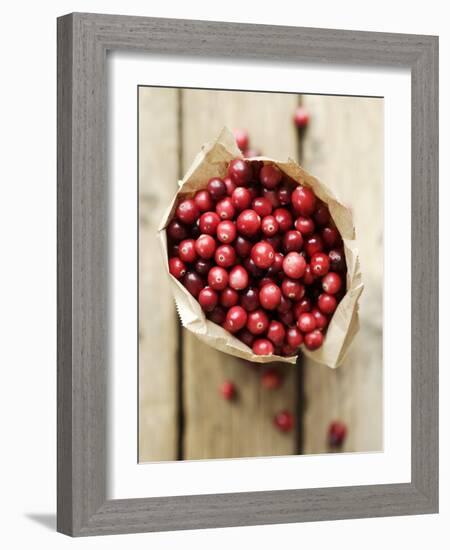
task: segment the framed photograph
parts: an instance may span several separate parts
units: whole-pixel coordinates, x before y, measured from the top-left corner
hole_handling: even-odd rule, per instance
[[[76,536],[434,513],[438,506],[438,38],[425,36],[89,14],[72,14],[58,18],[58,531]]]

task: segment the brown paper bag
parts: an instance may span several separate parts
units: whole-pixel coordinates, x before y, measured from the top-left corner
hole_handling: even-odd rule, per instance
[[[159,228],[159,235],[163,254],[177,309],[183,326],[213,348],[246,360],[261,363],[277,362],[296,363],[296,357],[266,356],[254,355],[251,349],[222,327],[208,320],[197,301],[178,280],[169,274],[166,227],[171,220],[179,200],[183,198],[190,198],[200,189],[205,187],[211,177],[225,177],[228,163],[233,159],[242,157],[242,153],[237,147],[233,134],[225,127],[214,143],[204,145],[184,177],[179,183],[179,189],[163,218]],[[355,245],[355,234],[351,211],[342,204],[326,186],[291,159],[285,163],[264,157],[256,157],[260,160],[273,162],[286,174],[303,185],[312,188],[317,197],[327,204],[332,217],[343,239],[347,268],[347,292],[339,304],[329,324],[322,347],[315,351],[308,351],[303,344],[301,351],[313,360],[333,368],[340,365],[359,327],[358,312],[358,302],[363,286],[357,249]]]

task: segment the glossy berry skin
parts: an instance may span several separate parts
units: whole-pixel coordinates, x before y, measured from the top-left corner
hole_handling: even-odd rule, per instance
[[[253,210],[247,209],[240,213],[237,219],[236,224],[238,232],[245,237],[252,237],[256,236],[260,228],[261,220],[260,216]]]
[[[221,220],[230,220],[234,218],[235,214],[235,209],[233,205],[231,197],[225,197],[219,201],[216,205],[216,212],[219,216]]]
[[[282,237],[280,234],[276,234],[270,237],[266,237],[265,240],[271,244],[275,250],[279,250],[281,248],[282,244]]]
[[[311,257],[315,254],[324,250],[324,245],[321,237],[317,234],[313,234],[306,239],[304,243],[304,248],[307,254]]]
[[[313,234],[315,230],[315,226],[314,222],[312,218],[306,217],[298,217],[295,222],[295,228],[302,233],[303,236],[308,236]]]
[[[234,383],[228,380],[223,382],[219,389],[219,391],[222,396],[225,400],[230,401],[234,399],[236,395],[236,388]]]
[[[330,272],[322,278],[322,287],[325,292],[329,294],[334,294],[338,293],[341,288],[342,284],[342,280],[338,273]]]
[[[204,287],[199,293],[198,300],[203,310],[208,312],[212,312],[217,305],[219,297],[216,291],[208,287]]]
[[[195,270],[199,275],[203,276],[207,276],[210,270],[213,266],[213,264],[211,260],[207,260],[200,258],[198,259],[197,259],[194,265]]]
[[[294,252],[298,252],[302,249],[303,243],[303,238],[301,233],[297,230],[288,230],[283,237],[283,248],[286,253],[294,251]]]
[[[243,151],[247,149],[249,144],[249,135],[247,130],[243,129],[234,129],[233,132],[234,137],[237,145],[240,150]]]
[[[247,319],[247,313],[242,307],[237,305],[230,308],[227,313],[225,322],[227,330],[233,333],[237,332],[242,329],[246,325]]]
[[[281,411],[275,415],[273,422],[276,428],[283,432],[289,432],[293,429],[294,425],[294,418],[291,412],[287,411]]]
[[[345,255],[342,249],[334,249],[329,251],[330,266],[331,270],[336,272],[343,273],[346,269]]]
[[[303,129],[308,125],[309,121],[309,114],[307,110],[303,107],[299,106],[296,110],[294,114],[293,120],[298,129]]]
[[[214,238],[210,235],[206,234],[202,234],[195,242],[195,250],[199,257],[205,259],[209,259],[213,257],[216,249],[216,242]]]
[[[319,295],[317,302],[318,308],[323,314],[330,315],[336,310],[337,304],[337,300],[335,296],[325,293]]]
[[[281,290],[276,284],[272,283],[267,283],[260,289],[259,296],[259,300],[262,307],[269,310],[273,310],[277,308],[281,301]]]
[[[287,329],[286,334],[286,341],[288,345],[294,349],[296,349],[300,347],[303,342],[303,335],[299,329],[296,326],[292,326]]]
[[[236,335],[242,342],[250,348],[252,348],[252,346],[255,340],[255,337],[251,332],[244,328],[240,331]]]
[[[251,204],[252,200],[252,195],[248,188],[244,187],[236,187],[232,194],[231,199],[233,205],[236,210],[241,211],[249,208]]]
[[[263,272],[264,271],[259,268],[258,268],[251,258],[252,257],[244,258],[243,265],[247,271],[251,276],[255,278],[259,278],[262,276]]]
[[[279,201],[281,206],[288,206],[291,202],[292,189],[290,185],[283,184],[278,188],[277,192]]]
[[[213,200],[217,201],[223,198],[227,195],[227,189],[225,184],[223,180],[217,177],[215,177],[210,179],[207,185],[207,189],[209,192]]]
[[[302,255],[297,252],[289,252],[285,257],[283,261],[283,270],[285,274],[289,277],[294,279],[298,279],[302,277],[305,271],[306,265],[306,260]]]
[[[216,235],[218,225],[221,221],[219,216],[214,212],[205,212],[200,216],[199,223],[199,228],[202,234],[208,234],[214,236]]]
[[[279,312],[278,317],[281,322],[287,327],[291,327],[295,322],[294,314],[292,309],[291,309],[286,312],[282,312],[284,313]]]
[[[245,258],[249,256],[250,256],[251,251],[253,244],[252,242],[245,238],[240,235],[238,235],[235,240],[234,243],[234,247],[237,255],[241,258]]]
[[[312,285],[316,279],[316,278],[313,272],[312,272],[310,264],[307,264],[305,270],[302,280],[305,285]]]
[[[244,186],[249,183],[252,177],[252,170],[250,166],[247,162],[242,159],[235,159],[230,162],[228,169],[228,175],[233,181],[237,186]]]
[[[229,308],[238,304],[239,300],[239,295],[237,291],[229,287],[226,287],[220,294],[220,305],[226,308]]]
[[[176,216],[180,222],[189,225],[193,224],[196,221],[200,214],[200,212],[194,200],[192,199],[185,199],[179,203],[176,209]]]
[[[298,319],[302,313],[312,312],[311,311],[312,307],[310,298],[306,297],[295,303],[294,308],[293,306],[294,314],[295,318]]]
[[[293,218],[291,212],[285,208],[276,208],[273,213],[274,216],[279,225],[279,230],[284,233],[285,232],[292,228],[293,224]]]
[[[215,252],[214,258],[217,265],[224,268],[228,268],[232,266],[236,263],[236,255],[235,248],[230,245],[223,244],[223,245],[218,246]]]
[[[185,239],[180,243],[179,248],[179,256],[182,261],[190,263],[195,261],[197,257],[197,253],[195,247],[195,243],[194,239]]]
[[[297,320],[297,327],[304,333],[308,333],[316,329],[316,321],[314,315],[311,313],[301,313]]]
[[[248,273],[244,267],[240,265],[235,265],[237,266],[233,267],[229,273],[229,286],[236,290],[241,290],[245,289],[248,285],[249,281]]]
[[[214,207],[214,202],[208,190],[199,190],[194,197],[194,201],[196,205],[200,212],[204,212],[212,210]]]
[[[277,312],[281,314],[286,313],[292,308],[292,302],[291,300],[287,298],[282,294],[281,298],[280,303],[277,308]]]
[[[323,241],[325,245],[329,250],[335,247],[340,245],[342,240],[338,231],[336,227],[325,227],[322,229],[321,236]]]
[[[268,243],[264,241],[260,241],[253,246],[251,252],[251,257],[254,262],[256,266],[262,269],[267,269],[273,264],[275,256],[275,252],[272,246]]]
[[[284,325],[280,321],[272,320],[269,325],[267,331],[267,337],[275,346],[279,346],[283,344],[285,338],[286,332]]]
[[[269,319],[266,313],[262,309],[258,309],[254,311],[249,313],[248,312],[246,328],[254,335],[260,335],[266,332],[269,326]]]
[[[328,443],[330,447],[341,447],[345,440],[347,433],[347,426],[341,421],[334,421],[330,423],[328,431]]]
[[[264,338],[260,338],[255,340],[252,347],[252,350],[255,355],[272,355],[274,352],[274,347],[271,341],[269,340]]]
[[[330,215],[328,207],[323,203],[320,203],[316,208],[314,215],[314,219],[317,224],[321,226],[323,226],[327,225],[330,221]]]
[[[267,189],[274,189],[280,184],[283,175],[280,169],[276,165],[270,164],[266,164],[268,165],[263,166],[259,174],[259,178],[262,185]]]
[[[272,276],[282,271],[282,264],[284,259],[284,255],[280,252],[276,252],[274,256],[274,259],[272,264],[267,270],[267,274],[268,276]]]
[[[192,271],[188,271],[184,276],[182,280],[183,284],[190,293],[196,298],[202,289],[205,285],[203,280],[197,273]]]
[[[217,238],[220,242],[228,244],[234,241],[236,237],[237,233],[235,223],[229,220],[224,220],[219,223],[217,227]]]
[[[258,197],[253,200],[252,205],[252,209],[261,217],[267,216],[271,214],[273,209],[272,204],[270,200],[264,197]]]
[[[304,342],[307,349],[313,351],[321,347],[323,343],[324,338],[323,334],[320,330],[316,329],[311,332],[307,333],[304,338]]]
[[[294,209],[300,216],[308,217],[312,215],[315,209],[317,200],[312,190],[308,187],[298,186],[293,192],[291,196],[291,201]]]
[[[304,285],[297,280],[286,278],[282,281],[281,287],[282,292],[285,297],[295,301],[301,300],[305,293],[305,289]]]
[[[318,308],[314,308],[313,310],[312,308],[311,314],[313,315],[316,322],[316,328],[320,330],[323,330],[328,324],[328,320],[327,316],[322,313]]]
[[[177,220],[172,220],[169,224],[167,228],[167,234],[172,241],[179,242],[187,238],[188,238],[188,231],[186,227],[181,223]]]
[[[208,276],[208,284],[211,288],[215,290],[220,291],[224,290],[228,285],[229,276],[227,272],[223,267],[215,266],[209,271]]]
[[[259,292],[256,288],[248,287],[241,293],[240,298],[240,304],[247,312],[251,312],[255,310],[259,307]]]
[[[227,195],[231,197],[233,192],[236,188],[237,187],[236,185],[231,178],[227,176],[223,180],[226,188],[227,194]]]
[[[267,369],[261,376],[261,384],[265,389],[272,390],[279,388],[282,382],[281,376],[277,370],[273,369]]]
[[[226,311],[223,307],[219,306],[217,306],[213,311],[208,314],[208,319],[209,319],[213,322],[219,325],[221,325],[225,322],[226,316]]]
[[[274,216],[270,215],[264,216],[261,222],[261,230],[264,235],[269,237],[273,236],[277,234],[279,230],[279,225]]]
[[[174,276],[175,278],[180,279],[185,275],[187,270],[186,267],[185,263],[179,258],[175,257],[169,259],[169,270],[170,274]]]
[[[328,273],[330,268],[330,262],[329,258],[327,254],[322,252],[316,252],[311,258],[310,262],[311,270],[316,277],[322,277]]]
[[[272,208],[278,208],[282,205],[281,204],[279,199],[277,190],[271,190],[264,188],[263,187],[262,196],[271,202]]]
[[[282,349],[282,355],[285,356],[289,357],[290,356],[294,356],[296,353],[298,351],[287,344],[283,344]]]

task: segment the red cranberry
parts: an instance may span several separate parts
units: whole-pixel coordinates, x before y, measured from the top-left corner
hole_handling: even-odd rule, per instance
[[[280,431],[284,432],[288,432],[292,430],[294,426],[294,418],[291,412],[287,411],[281,411],[275,415],[274,420],[274,424]]]
[[[330,266],[330,261],[328,255],[322,252],[319,252],[314,254],[311,258],[310,264],[312,272],[315,276],[322,277],[328,273]]]
[[[234,218],[235,213],[235,209],[232,203],[232,199],[230,197],[226,197],[220,200],[216,205],[216,212],[222,220],[230,220]]]
[[[316,321],[313,314],[311,313],[301,313],[297,320],[297,325],[300,330],[304,333],[308,333],[316,329]]]
[[[190,238],[195,239],[197,239],[201,234],[201,232],[198,223],[199,225],[199,221],[197,221],[197,223],[190,227]]]
[[[264,271],[257,267],[253,260],[249,257],[244,259],[243,264],[245,268],[253,277],[258,278],[262,276],[263,272]]]
[[[310,298],[306,297],[295,303],[294,308],[294,315],[297,320],[302,313],[310,312],[312,307]]]
[[[208,312],[212,312],[218,303],[218,295],[216,291],[208,287],[204,287],[199,293],[198,300],[203,310]]]
[[[299,348],[303,342],[303,335],[299,329],[294,325],[294,326],[289,327],[286,332],[286,341],[290,347],[294,348],[295,349]]]
[[[175,278],[180,279],[185,275],[186,271],[186,266],[183,261],[179,258],[175,257],[169,259],[169,270],[170,274],[174,276]]]
[[[336,227],[324,227],[321,233],[322,240],[326,246],[330,249],[341,244],[341,238],[339,233]]]
[[[248,288],[244,290],[240,297],[240,304],[246,311],[251,312],[255,310],[259,307],[259,294],[258,290],[252,287],[248,287]]]
[[[252,170],[249,164],[245,161],[241,159],[235,159],[230,162],[228,169],[228,175],[234,182],[238,186],[244,186],[251,180],[252,176]]]
[[[347,428],[345,424],[341,421],[333,421],[330,425],[328,431],[328,442],[331,447],[338,447],[342,446],[345,440],[347,433]]]
[[[330,215],[329,210],[326,204],[322,203],[317,206],[314,214],[314,218],[317,224],[321,226],[324,226],[328,224],[330,220]]]
[[[229,274],[229,286],[236,290],[243,290],[248,286],[249,280],[248,274],[245,268],[239,265],[233,267]]]
[[[251,348],[255,339],[255,337],[251,332],[244,328],[236,335],[244,344]]]
[[[233,206],[238,210],[241,211],[249,208],[250,204],[251,206],[252,197],[251,193],[248,188],[242,187],[236,187],[236,189],[234,190],[231,198]]]
[[[247,320],[247,314],[245,310],[240,306],[237,305],[230,308],[227,313],[225,322],[227,330],[233,333],[237,332],[243,328],[246,324]]]
[[[270,267],[274,262],[275,252],[272,246],[268,243],[264,241],[260,241],[254,245],[251,251],[251,257],[254,262],[256,266],[262,269],[266,269]]]
[[[276,320],[272,320],[269,325],[267,332],[267,338],[272,341],[273,344],[277,346],[283,344],[285,337],[286,332],[284,327],[282,323]]]
[[[213,311],[208,314],[208,318],[213,322],[219,325],[221,325],[225,322],[226,316],[226,311],[223,307],[219,306],[217,306]]]
[[[220,222],[219,216],[214,212],[206,212],[200,216],[199,223],[199,228],[201,233],[216,236],[217,227]]]
[[[282,355],[287,357],[295,355],[297,350],[293,348],[287,344],[284,344],[282,347]]]
[[[324,276],[322,280],[322,287],[325,292],[329,294],[334,294],[338,293],[341,288],[342,284],[342,279],[336,272],[330,272]]]
[[[305,345],[308,349],[312,351],[318,349],[323,343],[324,338],[323,334],[320,330],[316,329],[311,332],[307,333],[304,338]]]
[[[337,306],[337,300],[335,296],[326,293],[322,293],[318,298],[317,304],[320,311],[325,314],[330,315],[336,310]]]
[[[200,258],[194,263],[195,270],[199,275],[206,276],[210,270],[213,266],[213,264],[211,260],[206,260],[202,258]]]
[[[318,308],[314,308],[311,313],[312,313],[316,322],[316,328],[322,330],[326,327],[328,323],[328,319]]]
[[[237,291],[231,288],[227,287],[221,292],[220,297],[220,304],[224,307],[229,308],[238,304],[239,298]]]
[[[257,197],[253,200],[252,205],[252,207],[255,211],[260,217],[264,217],[270,215],[272,211],[272,205],[269,199],[268,199],[264,197]]]
[[[169,224],[167,228],[167,233],[170,239],[174,241],[178,242],[187,238],[188,234],[187,228],[183,225],[177,220],[172,220]]]
[[[278,273],[282,270],[282,264],[284,259],[284,255],[282,253],[276,252],[278,253],[275,253],[273,262],[271,266],[267,269],[267,274],[268,276],[272,276]]]
[[[282,237],[280,234],[276,234],[265,239],[268,243],[272,245],[275,250],[279,250],[281,247],[282,241]]]
[[[195,241],[192,239],[185,239],[180,243],[179,248],[179,256],[182,261],[190,263],[195,261],[197,257],[197,253],[195,247]]]
[[[225,184],[223,180],[217,177],[215,177],[210,179],[207,185],[207,188],[209,192],[211,197],[216,201],[217,201],[225,197],[227,193],[227,189]]]
[[[272,190],[264,188],[263,188],[262,192],[262,196],[270,202],[272,206],[272,208],[277,208],[281,206],[280,200],[279,199],[277,190]]]
[[[284,184],[278,188],[278,198],[281,206],[286,206],[290,204],[291,202],[291,198],[292,190],[291,186]]]
[[[206,234],[202,234],[195,242],[195,250],[198,255],[199,256],[204,259],[209,259],[213,257],[215,252],[216,246],[216,242],[214,238],[210,235]]]
[[[280,303],[277,308],[277,310],[280,314],[288,312],[292,307],[292,302],[282,294],[281,298]]]
[[[286,277],[282,282],[281,288],[284,296],[295,301],[299,300],[304,297],[305,291],[305,287],[297,280],[290,279]]]
[[[283,245],[285,252],[290,252],[294,251],[297,252],[301,250],[303,243],[303,239],[302,235],[299,231],[295,230],[288,230],[283,237]]]
[[[256,339],[253,344],[252,349],[254,354],[257,355],[272,355],[274,352],[274,347],[272,343],[267,339],[262,338],[260,339]]]
[[[260,335],[266,332],[269,326],[269,320],[266,313],[260,309],[255,310],[255,311],[248,313],[246,327],[252,334],[256,335]]]
[[[291,309],[286,312],[281,313],[280,311],[279,316],[278,314],[279,319],[284,325],[289,327],[295,323],[294,313],[293,313],[292,309]]]
[[[309,187],[298,186],[293,192],[291,198],[292,204],[295,211],[302,216],[307,217],[312,215],[314,211],[316,204],[316,197],[313,191]]]
[[[214,207],[214,203],[208,190],[199,190],[194,197],[194,201],[196,205],[200,212],[205,212],[210,210]]]
[[[270,310],[273,310],[277,308],[281,301],[281,290],[276,284],[272,283],[267,283],[260,289],[259,296],[259,300],[263,308]]]
[[[215,266],[209,271],[208,278],[208,285],[215,290],[219,291],[223,290],[228,286],[228,282],[229,278],[227,271],[221,267]]]
[[[305,271],[306,266],[306,262],[303,256],[297,252],[289,252],[285,257],[283,263],[283,270],[286,275],[291,278],[296,279],[301,278]]]
[[[266,275],[258,280],[258,288],[261,289],[264,285],[269,284],[276,284],[276,282],[273,278]]]
[[[223,398],[230,401],[231,400],[235,397],[236,393],[236,388],[234,383],[230,381],[224,381],[220,387],[220,394],[221,394]]]
[[[270,215],[267,215],[262,219],[261,224],[261,230],[264,235],[269,237],[274,235],[278,232],[279,228],[279,225],[274,216]]]
[[[247,209],[242,212],[239,215],[236,222],[237,228],[240,234],[246,237],[252,237],[256,236],[260,228],[261,220],[257,213],[253,210]]]
[[[302,280],[305,285],[312,285],[316,279],[315,275],[314,274],[311,269],[311,265],[307,264],[305,270]]]
[[[238,235],[234,243],[234,247],[236,252],[239,257],[244,258],[248,257],[250,255],[253,244],[252,242],[247,239],[246,239],[240,235]]]
[[[298,129],[303,129],[308,125],[309,121],[309,113],[304,107],[300,106],[298,106],[294,114],[294,122]]]
[[[252,201],[259,195],[260,191],[259,187],[258,187],[254,185],[250,185],[246,188],[250,191]]]
[[[237,232],[235,223],[229,220],[224,220],[219,223],[217,227],[217,236],[218,240],[224,243],[229,243],[233,242],[236,237]]]
[[[253,160],[249,163],[252,169],[252,176],[253,180],[258,181],[259,177],[259,174],[261,170],[264,165],[264,162],[260,160],[256,159],[257,160]],[[252,156],[260,156],[261,152],[257,152],[259,153]],[[249,156],[251,155],[246,155]]]
[[[274,216],[279,225],[279,229],[283,233],[287,231],[292,227],[293,223],[293,218],[291,213],[285,208],[277,208],[273,213]]]
[[[306,240],[304,244],[304,248],[307,254],[311,257],[315,254],[323,251],[324,247],[323,242],[320,236],[316,234],[309,236]]]
[[[274,189],[278,186],[281,181],[283,175],[280,169],[275,165],[268,164],[263,166],[260,172],[259,177],[261,183],[265,188],[270,189]]]
[[[196,298],[204,286],[204,283],[201,277],[196,273],[189,270],[184,276],[182,280],[183,284],[190,293]]]
[[[193,199],[186,199],[180,202],[176,210],[176,215],[179,221],[186,224],[191,225],[196,221],[200,214],[200,212],[196,204]]]
[[[281,376],[278,371],[272,368],[273,369],[267,369],[261,376],[261,383],[263,387],[270,390],[277,389],[281,384],[282,380]]]
[[[236,253],[234,248],[230,245],[220,245],[215,252],[215,263],[221,267],[227,268],[233,266],[236,262]]]
[[[295,222],[295,228],[303,234],[301,235],[308,236],[314,233],[315,227],[314,221],[310,218],[306,217],[298,217]]]
[[[233,195],[232,194],[236,188],[236,185],[231,178],[227,176],[223,180],[226,188],[227,194],[227,195],[231,197]]]
[[[248,148],[249,142],[249,135],[246,129],[234,129],[233,132],[236,142],[237,145],[240,150],[243,151]]]
[[[335,249],[337,250],[330,250],[329,255],[330,262],[330,266],[331,270],[338,272],[342,272],[346,270],[345,256],[342,250]]]

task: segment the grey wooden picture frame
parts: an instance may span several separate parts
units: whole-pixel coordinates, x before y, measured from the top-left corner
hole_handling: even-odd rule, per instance
[[[267,524],[430,513],[438,512],[438,37],[290,27],[75,13],[58,18],[58,429],[57,530],[75,536]],[[107,500],[106,414],[108,358],[108,188],[106,146],[107,96],[106,55],[111,49],[162,54],[254,59],[286,63],[353,64],[410,68],[412,87],[412,214],[412,304],[411,483],[115,500]]]

